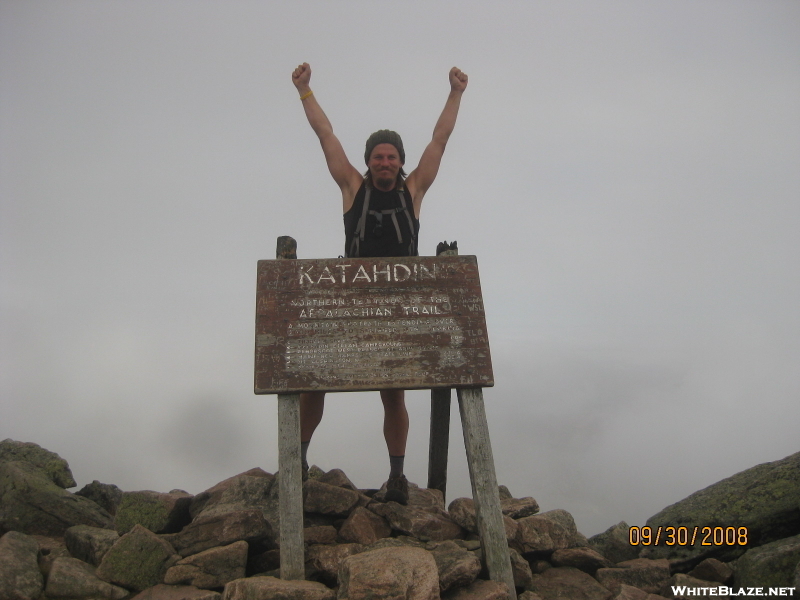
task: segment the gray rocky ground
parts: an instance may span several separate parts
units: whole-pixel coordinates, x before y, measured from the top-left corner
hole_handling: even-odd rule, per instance
[[[440,492],[412,486],[408,506],[379,502],[374,490],[358,490],[340,469],[324,472],[314,468],[304,488],[306,580],[285,582],[279,576],[278,476],[256,468],[223,481],[195,497],[182,491],[127,491],[96,481],[74,494],[65,489],[76,485],[65,459],[34,444],[4,440],[0,448],[0,600],[97,599],[123,600],[422,599],[500,600],[510,597],[506,585],[488,580],[477,532],[474,504],[470,498],[455,499],[446,508]],[[759,465],[706,488],[650,518],[651,543],[643,544],[642,532],[621,522],[587,541],[568,512],[558,509],[541,512],[531,496],[514,497],[504,485],[499,490],[517,597],[521,600],[652,600],[710,595],[736,597],[740,588],[757,587],[787,589],[800,584],[800,452],[777,462]],[[688,543],[694,527],[710,527],[709,545]],[[669,545],[669,527],[684,527]],[[661,527],[660,544],[652,544]]]

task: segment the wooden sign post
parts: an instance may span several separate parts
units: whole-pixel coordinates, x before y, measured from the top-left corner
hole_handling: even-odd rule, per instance
[[[506,582],[514,598],[514,587],[481,388],[494,385],[476,257],[468,256],[409,257],[295,260],[296,246],[292,238],[284,237],[278,239],[277,261],[259,261],[256,306],[255,394],[278,394],[281,576],[284,580],[304,578],[302,494],[299,415],[299,392],[398,389],[432,389],[431,444],[428,487],[445,490],[449,428],[450,389],[456,387],[481,542],[491,579]]]

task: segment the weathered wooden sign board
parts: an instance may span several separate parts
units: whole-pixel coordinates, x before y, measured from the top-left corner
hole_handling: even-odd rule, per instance
[[[386,389],[424,389],[446,387],[486,387],[494,384],[477,263],[475,256],[443,256],[432,257],[290,260],[263,260],[258,262],[256,310],[255,394],[290,393],[304,391],[346,391]]]

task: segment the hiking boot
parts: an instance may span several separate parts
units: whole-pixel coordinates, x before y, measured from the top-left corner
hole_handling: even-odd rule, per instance
[[[386,492],[384,496],[384,501],[388,502],[392,501],[397,502],[402,505],[406,505],[409,499],[408,488],[408,482],[405,476],[402,475],[398,477],[390,477],[387,483]]]

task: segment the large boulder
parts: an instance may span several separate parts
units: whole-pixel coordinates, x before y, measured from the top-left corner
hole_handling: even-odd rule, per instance
[[[336,600],[335,592],[321,583],[317,582],[297,580],[283,580],[269,576],[259,576],[232,581],[226,585],[222,596],[223,600]]]
[[[555,551],[550,558],[550,562],[557,567],[574,567],[594,576],[598,569],[603,568],[609,568],[613,566],[611,562],[590,547],[583,547],[579,548],[560,549]]]
[[[377,598],[412,600],[433,600],[439,598],[439,578],[436,562],[432,554],[426,550],[409,546],[383,548],[364,552],[347,558],[342,563],[339,574],[338,600],[372,600]]]
[[[747,547],[751,548],[800,533],[800,451],[779,461],[761,464],[741,472],[701,490],[674,504],[667,507],[647,520],[647,525],[655,530],[659,527],[688,527],[691,533],[696,526],[747,528]],[[739,545],[704,546],[700,544],[667,546],[663,544],[643,551],[642,556],[683,561],[686,566],[692,567],[706,558],[715,557],[726,562],[744,554],[745,548]]]
[[[357,543],[347,544],[319,545],[309,547],[305,555],[306,571],[310,578],[321,582],[332,587],[336,585],[340,565],[344,559],[364,551],[364,546]]]
[[[614,568],[601,568],[596,571],[595,578],[605,587],[617,594],[623,584],[632,586],[654,594],[660,592],[670,577],[670,564],[666,559],[651,560],[645,559],[636,559],[629,561],[621,562]]]
[[[173,566],[168,569],[165,575],[164,583],[175,585],[185,584],[205,589],[221,588],[231,581],[245,577],[248,554],[248,544],[244,541],[239,541],[226,546],[212,548],[180,560]]]
[[[170,544],[141,525],[135,525],[131,531],[120,538],[104,556],[96,572],[97,577],[105,581],[129,589],[140,591],[161,583],[168,568],[180,559]]]
[[[34,443],[28,442],[23,442],[7,439],[0,442],[0,462],[15,462],[20,461],[29,463],[39,470],[55,484],[64,489],[77,486],[67,462],[54,452],[49,451]]]
[[[117,508],[122,500],[123,494],[122,490],[118,486],[111,484],[104,484],[94,479],[93,482],[86,485],[77,492],[75,494],[86,498],[94,502],[103,508],[111,515],[115,515]]]
[[[216,591],[206,590],[202,590],[193,586],[174,586],[163,584],[159,584],[151,587],[136,595],[130,600],[221,600],[222,595]]]
[[[391,528],[386,520],[382,517],[363,507],[357,507],[350,514],[340,528],[338,534],[340,539],[345,542],[358,543],[366,545],[372,544],[379,539],[391,536]]]
[[[66,598],[70,599],[77,598],[98,598],[110,600],[122,600],[129,595],[127,590],[104,581],[97,577],[94,572],[94,568],[80,560],[68,557],[60,557],[54,561],[46,585],[45,594],[49,599]]]
[[[451,519],[468,532],[475,534],[479,534],[477,521],[477,510],[473,499],[462,497],[452,501],[448,507],[448,514]],[[502,517],[507,540],[511,543],[516,539],[519,528],[517,521],[504,513]],[[513,514],[523,514],[528,513],[532,514],[532,506],[528,503],[519,500],[522,504],[511,506],[510,511]],[[510,499],[505,502],[511,502],[515,499]],[[536,511],[538,511],[538,505],[536,505]]]
[[[359,504],[361,497],[359,493],[350,489],[324,483],[317,479],[309,479],[304,483],[303,488],[304,512],[313,513],[337,517],[346,517]]]
[[[533,575],[531,584],[528,589],[538,595],[544,600],[558,600],[562,599],[577,600],[610,600],[613,596],[612,592],[603,586],[588,574],[573,567],[550,568],[540,574]]]
[[[164,493],[147,490],[123,493],[122,499],[116,511],[115,524],[117,532],[121,535],[126,533],[132,529],[134,525],[139,524],[156,533],[174,533],[179,531],[192,520],[188,510],[193,497],[186,492]]]
[[[374,502],[368,505],[368,509],[386,519],[392,529],[424,541],[442,541],[450,539],[464,538],[464,530],[450,518],[448,514],[441,510],[435,512],[414,506],[403,506],[395,502],[381,503]]]
[[[183,558],[217,546],[227,545],[242,540],[249,543],[254,552],[261,551],[275,547],[275,542],[273,530],[261,511],[257,509],[240,510],[240,511],[206,515],[202,514],[180,532],[173,534],[165,534],[160,536],[170,543]]]
[[[800,535],[776,541],[750,550],[736,561],[734,577],[734,588],[754,586],[771,587],[790,587],[794,585],[795,570],[800,564]]]
[[[4,600],[32,600],[39,597],[45,584],[37,563],[39,545],[32,537],[15,531],[11,531],[0,537],[0,597]]]
[[[94,566],[98,566],[106,552],[119,540],[119,534],[114,530],[92,527],[85,525],[77,525],[66,530],[64,540],[71,556]]]
[[[270,492],[276,480],[273,475],[259,468],[254,468],[225,480],[202,492],[193,497],[190,507],[190,514],[193,519],[201,514],[210,515],[256,508],[272,512],[269,504]]]
[[[517,521],[519,529],[515,540],[523,553],[551,553],[556,550],[577,547],[583,545],[583,539],[578,532],[572,516],[565,510],[558,509],[522,518]]]
[[[606,558],[612,563],[616,563],[637,558],[641,547],[630,544],[629,533],[630,527],[626,522],[622,521],[617,524],[610,527],[605,531],[592,537],[588,540],[590,547]]]
[[[41,469],[28,462],[0,462],[0,533],[12,530],[33,534],[52,536],[62,536],[69,527],[81,524],[105,528],[113,528],[113,519],[107,512],[88,499],[72,494],[53,482]]]
[[[508,587],[505,583],[478,579],[467,586],[454,589],[442,595],[442,600],[509,600],[510,597]],[[541,600],[539,597],[533,598],[528,597],[528,600]]]
[[[539,512],[539,506],[537,501],[532,497],[525,497],[521,498],[506,498],[501,500],[501,509],[503,514],[513,519],[518,519],[533,515]]]
[[[481,570],[481,563],[475,553],[468,551],[452,541],[445,541],[435,546],[431,551],[435,559],[439,575],[440,592],[444,592],[452,588],[468,586],[476,579]]]

